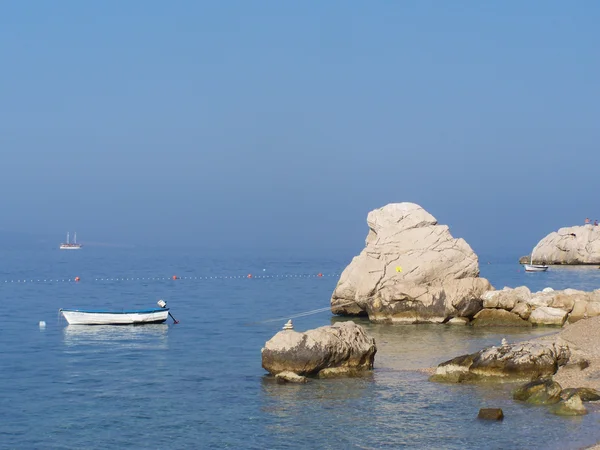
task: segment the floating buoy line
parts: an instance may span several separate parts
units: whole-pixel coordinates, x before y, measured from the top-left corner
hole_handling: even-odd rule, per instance
[[[96,277],[82,278],[78,276],[66,278],[28,278],[0,280],[0,284],[17,283],[17,284],[44,283],[76,283],[99,282],[112,282],[135,281],[176,281],[185,280],[189,281],[194,280],[221,280],[244,279],[262,279],[267,280],[293,278],[323,278],[340,277],[339,273],[325,274],[321,273],[313,274],[286,274],[264,275],[255,275],[249,273],[245,275],[224,275],[202,276],[182,276],[174,275],[166,277],[162,276],[156,277]]]

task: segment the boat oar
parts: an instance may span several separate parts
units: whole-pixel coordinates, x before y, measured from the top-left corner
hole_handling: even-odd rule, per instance
[[[174,324],[178,324],[180,322],[174,318],[174,317],[170,312],[169,310],[168,314],[173,320]]]

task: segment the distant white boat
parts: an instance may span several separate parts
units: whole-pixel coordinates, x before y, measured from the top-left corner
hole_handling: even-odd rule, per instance
[[[175,323],[177,322],[170,313],[163,300],[159,300],[158,304],[161,308],[156,308],[141,310],[128,310],[120,311],[98,310],[61,309],[59,310],[70,325],[134,325],[164,323],[170,315]]]
[[[74,238],[73,243],[69,243],[69,232],[67,232],[67,238],[66,243],[62,243],[60,246],[60,249],[67,250],[81,249],[82,245],[77,243],[76,240],[76,233],[74,233]]]
[[[544,272],[548,270],[548,266],[544,264],[533,264],[533,255],[537,247],[536,245],[532,251],[530,257],[530,263],[528,264],[524,264],[525,270],[527,272]]]
[[[539,265],[529,264],[525,264],[525,271],[528,272],[543,272],[547,271],[548,267],[547,265]]]

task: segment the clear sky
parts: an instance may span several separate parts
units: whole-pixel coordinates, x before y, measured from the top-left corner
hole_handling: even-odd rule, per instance
[[[0,2],[0,230],[55,235],[58,243],[67,230],[77,231],[81,242],[164,244],[170,240],[220,248],[357,249],[364,245],[367,212],[391,202],[418,202],[480,253],[525,254],[549,231],[600,217],[598,196],[600,128],[600,5],[597,1],[370,1],[94,1]]]

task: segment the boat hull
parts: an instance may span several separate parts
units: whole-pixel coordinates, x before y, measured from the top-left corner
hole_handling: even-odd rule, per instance
[[[528,272],[543,272],[547,271],[548,267],[549,266],[543,265],[537,265],[525,264],[525,271]]]
[[[169,313],[168,309],[143,310],[139,311],[92,311],[72,310],[60,309],[61,312],[70,325],[127,325],[150,324],[162,323],[166,321]]]
[[[77,250],[81,249],[82,246],[80,245],[75,246],[71,245],[68,246],[62,245],[60,247],[61,250]]]

